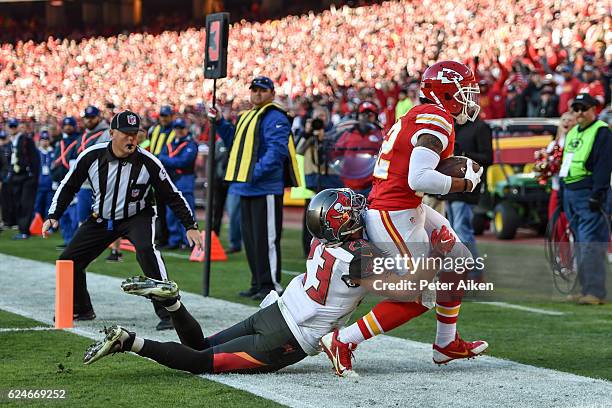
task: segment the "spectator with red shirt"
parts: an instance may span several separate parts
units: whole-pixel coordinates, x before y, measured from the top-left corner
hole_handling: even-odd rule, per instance
[[[490,87],[489,80],[483,79],[479,81],[480,92],[479,103],[481,108],[480,117],[482,120],[491,119],[496,119],[504,117],[505,111],[505,101],[502,93],[494,88]]]
[[[597,100],[599,105],[595,107],[595,112],[597,115],[602,111],[605,104],[605,91],[603,85],[601,81],[597,79],[597,74],[596,70],[593,66],[589,64],[585,64],[582,70],[582,75],[584,82],[582,87],[578,93],[587,93]]]
[[[573,75],[573,71],[571,65],[562,65],[559,69],[562,75],[564,82],[560,85],[561,89],[559,96],[558,114],[562,115],[569,110],[569,104],[575,97],[579,93],[582,86],[582,82],[577,78]]]

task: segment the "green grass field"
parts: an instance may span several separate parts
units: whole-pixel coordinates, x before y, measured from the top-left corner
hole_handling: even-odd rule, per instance
[[[497,297],[479,295],[468,297],[462,306],[459,325],[462,336],[467,339],[483,338],[490,343],[490,355],[523,363],[612,381],[612,348],[608,342],[612,323],[612,305],[593,307],[566,304],[553,291],[541,246],[491,242],[480,245],[480,251],[487,254],[488,280],[496,282]],[[50,331],[27,332],[0,332],[0,370],[0,391],[14,387],[43,388],[66,388],[74,405],[115,404],[136,391],[147,396],[141,403],[150,406],[187,405],[194,402],[194,393],[190,388],[197,386],[197,401],[220,406],[241,404],[247,402],[249,406],[268,406],[274,403],[241,391],[163,368],[151,362],[143,364],[133,356],[112,362],[104,370],[84,371],[80,361],[83,351],[90,341],[71,333]],[[256,302],[238,297],[237,293],[247,287],[250,277],[243,252],[229,256],[229,261],[213,263],[210,296],[255,306]],[[53,263],[59,253],[54,249],[61,239],[56,235],[48,239],[33,238],[25,242],[10,241],[11,234],[9,230],[0,235],[0,253]],[[201,293],[202,264],[165,256],[170,278],[177,281],[183,290]],[[435,316],[429,313],[390,333],[391,335],[429,343],[435,335]],[[302,272],[304,261],[299,244],[300,231],[286,229],[283,238],[283,269]],[[127,252],[125,262],[118,264],[106,264],[102,257],[90,265],[89,271],[117,277],[126,277],[141,273],[133,255]],[[511,303],[567,313],[563,316],[552,316],[499,307],[476,302],[480,300],[503,300]],[[0,328],[41,326],[40,324],[0,311]],[[377,299],[367,299],[353,316],[359,317],[370,309]],[[106,394],[103,402],[93,390],[102,387],[115,391]],[[283,283],[287,283],[293,276],[283,275]],[[172,253],[187,255],[186,251]],[[58,363],[66,369],[60,371]],[[32,372],[39,374],[32,379]]]
[[[7,392],[11,389],[50,389],[66,391],[66,398],[61,401],[62,406],[74,407],[121,406],[131,405],[137,400],[137,406],[158,407],[181,406],[187,407],[198,406],[233,407],[237,406],[270,407],[280,406],[273,402],[227,386],[163,367],[151,361],[127,354],[120,359],[108,359],[108,363],[91,370],[82,364],[82,353],[92,341],[66,331],[18,331],[0,333],[0,373],[0,388],[4,395],[0,395],[0,404],[7,401]],[[0,327],[5,328],[38,327],[40,323],[0,310]],[[11,400],[14,404],[33,407],[53,405],[53,400]],[[112,392],[101,392],[101,390],[112,390]]]

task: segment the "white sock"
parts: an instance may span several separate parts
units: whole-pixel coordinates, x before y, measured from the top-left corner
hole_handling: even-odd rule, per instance
[[[137,353],[143,348],[144,344],[144,339],[143,339],[139,337],[135,337],[133,344],[131,348],[131,351]]]
[[[440,347],[444,347],[451,343],[455,339],[456,335],[456,323],[448,324],[437,321],[437,328],[436,333],[435,344]]]
[[[351,325],[347,327],[342,328],[339,332],[338,338],[341,342],[346,343],[360,344],[361,342],[366,341],[357,323],[356,322]]]
[[[180,308],[181,304],[180,300],[177,300],[173,305],[165,307],[167,311],[171,312],[175,312],[176,311]]]

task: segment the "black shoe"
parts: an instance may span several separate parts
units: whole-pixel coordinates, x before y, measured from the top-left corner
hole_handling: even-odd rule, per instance
[[[252,301],[253,300],[259,301],[262,300],[269,294],[272,289],[263,289],[259,291],[252,296],[251,297]]]
[[[85,321],[94,320],[96,317],[95,311],[91,310],[90,311],[82,313],[75,313],[73,316],[73,320],[76,321]]]
[[[171,319],[169,318],[165,318],[160,320],[156,327],[156,330],[160,331],[173,329],[174,327]]]
[[[245,291],[239,292],[239,296],[244,297],[251,297],[257,293],[258,293],[258,289],[256,287],[252,287]]]
[[[239,248],[229,248],[227,252],[225,253],[229,254],[233,254],[236,253],[241,252],[241,249]]]
[[[110,263],[115,262],[123,262],[123,257],[122,253],[117,250],[115,250],[113,249],[109,255],[105,260]]]

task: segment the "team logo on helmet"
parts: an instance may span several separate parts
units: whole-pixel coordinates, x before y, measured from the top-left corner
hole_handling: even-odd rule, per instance
[[[449,68],[442,68],[438,73],[436,79],[441,81],[443,83],[455,83],[455,79],[457,81],[461,81],[465,78],[464,77],[456,71]]]
[[[325,215],[324,224],[330,234],[337,240],[341,240],[340,232],[346,229],[345,225],[351,221],[351,205],[350,200],[345,193],[336,193],[337,196],[334,205],[329,209]]]

